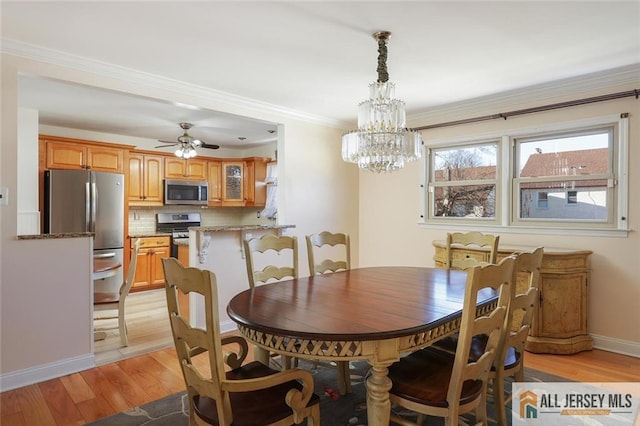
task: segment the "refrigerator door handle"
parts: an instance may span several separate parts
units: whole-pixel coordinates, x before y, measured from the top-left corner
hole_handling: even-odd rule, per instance
[[[95,181],[92,183],[91,212],[91,227],[90,231],[95,233],[96,224],[96,220],[98,196],[97,185]]]
[[[85,185],[85,232],[91,232],[91,199],[92,201],[90,182],[86,182]]]

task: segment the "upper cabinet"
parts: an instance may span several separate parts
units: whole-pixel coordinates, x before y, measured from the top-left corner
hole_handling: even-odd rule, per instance
[[[128,194],[128,204],[134,206],[157,206],[163,204],[163,187],[164,165],[164,157],[159,155],[155,155],[138,152],[130,152],[129,157]]]
[[[170,179],[204,180],[207,180],[208,171],[207,168],[207,160],[201,159],[183,159],[174,156],[174,157],[165,157],[165,178]]]
[[[208,177],[207,179],[209,187],[209,199],[208,206],[220,206],[222,201],[222,177],[221,173],[222,167],[222,162],[218,160],[209,160],[207,163]]]
[[[253,157],[244,160],[245,171],[244,188],[245,193],[244,197],[246,206],[257,206],[264,207],[266,203],[266,173],[267,163],[271,160],[268,158]]]
[[[244,176],[244,161],[222,161],[222,206],[245,206],[244,193],[244,184],[243,180]]]
[[[86,170],[120,173],[124,173],[124,165],[125,149],[78,140],[57,137],[41,136],[40,142],[44,144],[45,156],[44,169],[70,169],[75,170],[88,169]]]

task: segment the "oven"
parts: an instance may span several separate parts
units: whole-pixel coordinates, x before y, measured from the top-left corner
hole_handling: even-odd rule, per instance
[[[201,225],[201,213],[158,213],[156,219],[156,232],[167,232],[171,234],[170,256],[178,259],[178,244],[183,243],[188,244],[189,236],[188,228]]]

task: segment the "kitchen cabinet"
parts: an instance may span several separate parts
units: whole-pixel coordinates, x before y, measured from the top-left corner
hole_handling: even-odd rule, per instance
[[[184,159],[174,156],[174,157],[165,157],[165,173],[164,177],[167,179],[175,179],[198,180],[202,181],[207,180],[207,161],[202,159]]]
[[[532,327],[526,343],[526,351],[538,353],[569,354],[592,349],[592,339],[588,333],[587,324],[588,304],[588,284],[590,275],[588,258],[593,252],[588,250],[580,250],[545,248],[542,261],[539,287],[539,303],[534,315]],[[481,261],[488,261],[489,251],[484,249],[463,248],[463,249],[453,248],[455,257],[473,257]],[[446,267],[446,243],[434,240],[435,254],[434,259],[436,267]],[[497,258],[498,262],[516,251],[532,251],[536,247],[508,246],[499,246]],[[526,277],[518,277],[516,291],[522,292]]]
[[[222,206],[245,206],[244,191],[244,161],[222,161]]]
[[[264,207],[266,203],[266,173],[267,163],[272,160],[268,158],[253,157],[244,160],[245,173],[244,180],[244,192],[245,206],[257,206]]]
[[[164,157],[140,152],[130,152],[129,157],[128,192],[128,204],[131,206],[159,206],[163,204],[163,187],[164,165]]]
[[[207,179],[209,188],[209,195],[208,206],[220,206],[222,201],[222,177],[221,173],[222,169],[222,162],[218,160],[209,160],[207,163]]]
[[[164,274],[161,259],[170,257],[170,236],[159,236],[157,237],[140,237],[141,243],[140,248],[138,253],[136,270],[132,287],[132,291],[140,291],[164,287]],[[135,242],[136,238],[131,238],[131,246]]]
[[[56,137],[41,136],[40,141],[45,144],[45,169],[63,169],[78,170],[85,169],[95,171],[118,173],[124,173],[124,161],[125,149],[103,144],[98,144],[87,141]]]

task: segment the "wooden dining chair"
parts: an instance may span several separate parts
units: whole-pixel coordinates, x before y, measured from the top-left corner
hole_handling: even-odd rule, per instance
[[[309,269],[310,275],[322,274],[324,273],[350,269],[350,239],[348,234],[344,233],[332,233],[324,231],[317,234],[307,235],[306,240]],[[317,263],[316,260],[316,254],[329,255],[329,254],[342,255],[339,259],[333,258],[326,258]],[[341,253],[335,253],[335,250],[331,249],[331,253],[320,251],[326,249],[335,248],[342,248]]]
[[[499,240],[499,236],[474,231],[465,233],[448,233],[447,236],[445,252],[446,256],[446,269],[464,269],[474,266],[484,264],[493,264],[497,263],[497,255]],[[489,250],[489,255],[486,260],[481,253],[475,252],[467,252],[463,250],[452,250],[452,246],[463,247],[485,248]]]
[[[216,278],[214,272],[192,268],[184,268],[176,258],[164,258],[163,263],[168,310],[176,351],[187,389],[189,404],[189,425],[286,425],[299,424],[306,419],[308,425],[320,426],[319,397],[313,393],[314,383],[310,373],[300,369],[292,369],[281,372],[272,369],[257,361],[243,364],[248,353],[248,343],[240,336],[221,337],[220,332]],[[195,293],[201,295],[205,306],[205,328],[192,328],[188,319],[181,314],[177,297],[178,290],[184,294]]]
[[[477,423],[487,425],[486,405],[489,374],[498,350],[498,346],[510,298],[510,288],[513,278],[514,258],[507,258],[497,265],[493,264],[468,268],[460,331],[457,348],[454,354],[429,347],[408,355],[389,367],[388,375],[391,380],[390,401],[395,404],[419,414],[419,420],[425,415],[443,417],[447,426],[458,426],[458,415],[475,410]],[[478,292],[489,287],[499,293],[496,307],[486,314],[476,318],[477,310]],[[488,335],[483,355],[478,360],[470,361],[468,356],[474,336]],[[406,419],[392,412],[391,421],[404,425],[418,425]]]
[[[323,231],[319,233],[306,236],[306,243],[310,276],[350,269],[350,239],[348,234],[344,233],[331,233],[327,231]],[[348,361],[336,361],[335,366],[338,371],[339,390],[340,394],[344,395],[352,392],[350,373],[350,365]],[[325,258],[318,263],[316,260],[316,254],[323,256],[331,255],[335,258]],[[318,365],[334,367],[334,365],[319,361],[313,361]]]
[[[298,248],[297,237],[293,236],[279,236],[271,234],[266,234],[259,238],[248,239],[243,241],[247,274],[250,288],[272,281],[277,281],[286,278],[298,278]],[[269,358],[278,366],[276,358],[280,357],[283,361],[279,366],[282,370],[290,368],[294,362],[293,358],[286,356],[280,356],[279,354],[271,353]],[[277,266],[268,262],[277,260]]]
[[[265,283],[271,280],[281,280],[284,278],[298,278],[298,248],[297,237],[293,236],[279,236],[271,234],[266,234],[259,238],[255,238],[243,241],[245,254],[247,272],[250,288],[254,288],[258,284]],[[278,255],[278,264],[264,264],[277,258],[265,259],[258,259],[257,254],[264,254],[263,258],[267,258],[270,251]],[[287,260],[281,261],[285,255]]]
[[[117,310],[117,316],[100,316],[93,319],[95,320],[112,319],[117,317],[120,337],[122,346],[128,346],[128,341],[127,328],[125,318],[125,301],[131,289],[134,280],[137,264],[138,254],[141,242],[138,238],[134,244],[127,274],[117,293],[107,292],[94,292],[94,312],[100,312],[108,310]]]
[[[525,346],[538,300],[540,271],[544,249],[540,246],[531,253],[514,253],[511,257],[515,259],[511,291],[511,295],[504,326],[505,331],[501,335],[495,360],[489,375],[492,388],[497,420],[500,426],[506,426],[507,422],[505,405],[511,397],[505,395],[505,379],[512,376],[515,381],[524,381],[524,362]],[[470,360],[477,360],[484,354],[486,342],[486,336],[480,336],[473,339],[470,352]],[[434,347],[451,353],[456,352],[457,339],[444,339],[435,343]]]

